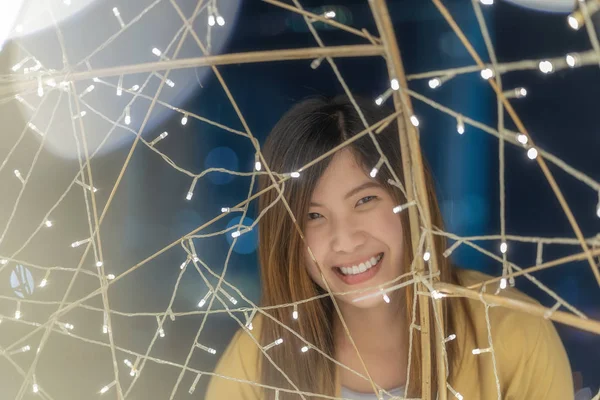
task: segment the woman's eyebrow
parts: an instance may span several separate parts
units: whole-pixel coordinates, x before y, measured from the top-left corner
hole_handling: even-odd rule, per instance
[[[351,197],[357,193],[365,189],[370,188],[376,187],[377,188],[381,188],[381,184],[375,181],[368,181],[352,189],[344,196],[344,200],[345,200]],[[312,202],[311,201],[310,206],[322,207],[321,203]]]

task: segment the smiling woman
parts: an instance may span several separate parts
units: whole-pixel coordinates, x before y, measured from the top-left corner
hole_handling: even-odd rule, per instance
[[[410,335],[414,315],[420,315],[418,306],[413,312],[414,286],[408,285],[401,290],[379,295],[380,289],[411,274],[413,256],[408,215],[397,205],[407,205],[407,199],[395,181],[404,187],[398,128],[394,121],[376,136],[378,147],[368,135],[353,141],[327,158],[307,168],[302,167],[360,133],[365,126],[350,100],[343,95],[332,99],[312,99],[301,102],[286,113],[273,129],[263,147],[263,155],[271,170],[282,173],[301,170],[300,176],[285,182],[284,196],[296,221],[273,189],[260,197],[259,210],[268,209],[259,223],[259,251],[262,285],[261,307],[271,307],[253,318],[253,331],[239,330],[220,360],[208,389],[207,399],[291,399],[327,396],[375,400],[389,396],[420,397],[422,364],[420,334]],[[457,335],[445,345],[449,385],[465,399],[572,398],[573,392],[569,363],[561,342],[551,322],[497,307],[489,311],[494,347],[493,359],[475,355],[472,350],[490,347],[484,305],[457,297],[443,300],[444,332]],[[441,281],[465,286],[485,279],[486,275],[453,267],[443,253],[446,248],[443,236],[435,236],[432,252],[436,252]],[[429,170],[424,168],[432,224],[442,230],[443,225]],[[373,106],[371,101],[356,100],[369,126],[391,114],[390,110]],[[502,295],[530,302],[535,301],[509,287]],[[268,176],[261,175],[259,191],[272,185]],[[435,335],[431,335],[431,359],[435,360]],[[438,387],[434,367],[430,383],[432,390]],[[380,148],[390,165],[381,164]],[[360,296],[379,294],[358,302]],[[427,330],[434,333],[434,319],[431,323]]]

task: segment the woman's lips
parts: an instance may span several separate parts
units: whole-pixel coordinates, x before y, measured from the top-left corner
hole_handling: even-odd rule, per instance
[[[366,281],[370,279],[378,273],[381,268],[382,262],[384,259],[384,255],[376,265],[365,271],[365,272],[353,275],[344,275],[339,268],[333,268],[336,274],[342,281],[348,285],[353,285],[361,283]]]

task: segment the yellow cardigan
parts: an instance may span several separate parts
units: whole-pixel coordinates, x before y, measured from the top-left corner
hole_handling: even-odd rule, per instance
[[[489,308],[490,322],[502,399],[561,400],[574,398],[572,375],[568,358],[562,343],[551,321],[497,306]],[[448,383],[467,400],[484,399],[498,399],[497,388],[491,353],[472,355],[472,349],[489,347],[484,305],[479,301],[470,300],[467,306],[475,325],[475,333],[467,328],[464,311],[456,312],[457,324],[456,338],[461,356],[455,365],[451,365]],[[205,398],[209,400],[231,399],[260,400],[261,388],[252,382],[260,382],[258,358],[261,353],[255,341],[241,328],[235,335],[216,366],[215,373],[237,379],[233,380],[215,376],[211,377]],[[491,278],[477,271],[457,269],[460,282],[464,287]],[[500,292],[502,296],[535,303],[536,301],[513,288],[508,288]],[[258,313],[253,321],[253,328],[250,332],[255,340],[259,342],[262,316]],[[336,377],[337,387],[336,397],[340,397],[341,388],[338,369]],[[452,394],[448,391],[448,399],[455,399]]]

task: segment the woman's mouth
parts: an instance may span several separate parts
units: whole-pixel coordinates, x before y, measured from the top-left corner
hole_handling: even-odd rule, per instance
[[[359,265],[347,268],[332,267],[336,274],[342,281],[348,285],[355,285],[367,281],[377,274],[381,268],[384,253],[381,253],[364,262],[359,264]]]

